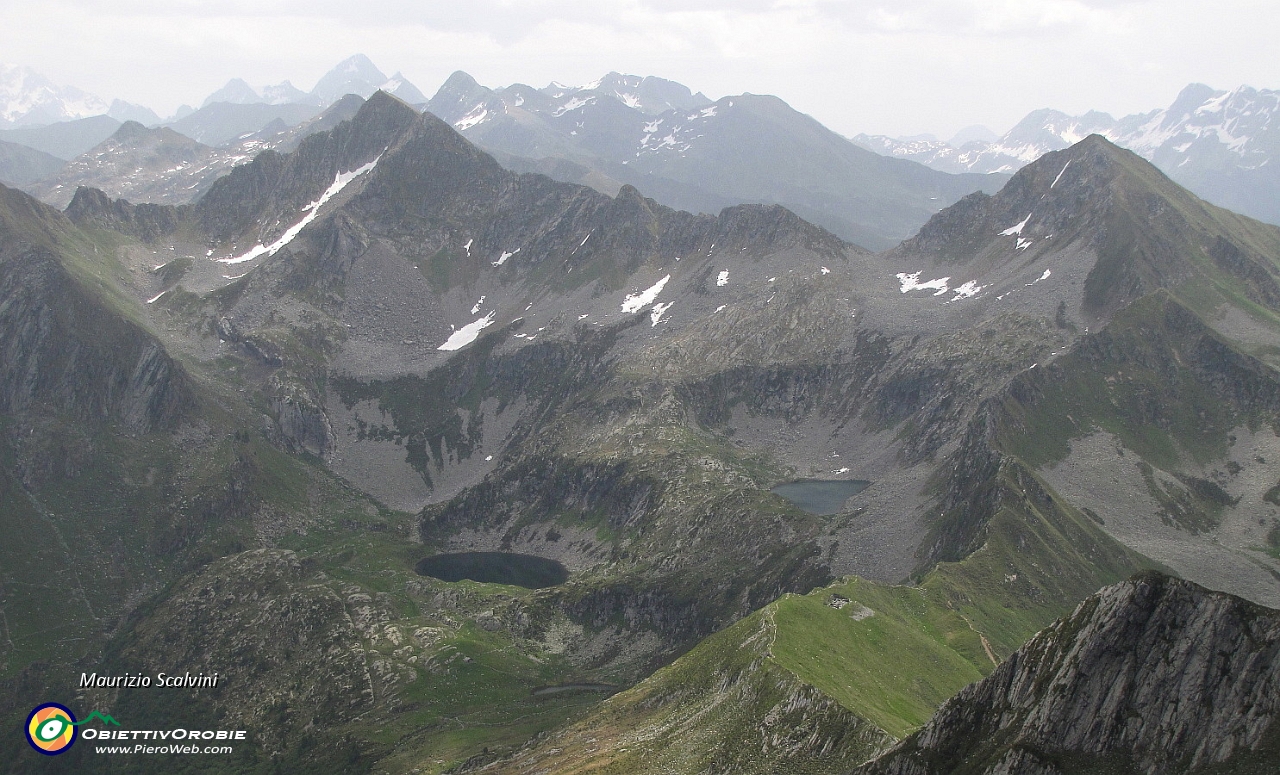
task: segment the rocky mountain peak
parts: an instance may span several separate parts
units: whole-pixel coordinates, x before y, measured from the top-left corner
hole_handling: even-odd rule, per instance
[[[340,175],[348,174],[376,160],[420,118],[418,112],[400,100],[383,92],[375,92],[360,108],[352,119],[330,130],[310,135],[300,142],[295,152],[284,155],[269,150],[260,154],[251,163],[236,168],[227,176],[216,181],[195,207],[194,211],[203,231],[219,242],[248,236],[252,241],[236,250],[241,253],[256,241],[268,246],[307,211],[309,204],[318,202],[326,190],[338,184]]]
[[[130,120],[124,122],[112,135],[110,140],[117,142],[124,142],[133,140],[146,134],[149,130],[140,122]]]
[[[1275,247],[1278,235],[1269,227],[1239,229],[1238,217],[1199,200],[1139,156],[1094,133],[1066,150],[1046,154],[1023,168],[994,196],[974,194],[935,215],[914,237],[893,250],[892,256],[923,258],[947,266],[965,265],[970,273],[986,276],[1034,265],[1029,281],[1046,269],[1055,274],[1067,268],[1054,256],[1067,255],[1075,270],[1086,274],[1080,306],[1091,317],[1105,317],[1141,296],[1161,288],[1175,288],[1195,277],[1212,276],[1267,306],[1280,298],[1274,267],[1264,257]],[[1240,235],[1257,236],[1245,244]]]
[[[479,103],[483,103],[494,96],[494,92],[478,83],[468,74],[462,71],[456,71],[444,82],[428,103],[428,110],[450,124],[455,123],[475,107]]]
[[[1224,93],[1209,86],[1201,83],[1192,83],[1183,88],[1168,109],[1167,113],[1170,118],[1175,119],[1189,116],[1207,101]]]
[[[688,87],[676,82],[652,76],[642,77],[611,72],[597,81],[581,87],[581,91],[592,91],[606,94],[620,100],[629,107],[650,115],[660,115],[671,110],[684,111],[697,109],[710,105],[711,101],[701,93],[693,93]]]

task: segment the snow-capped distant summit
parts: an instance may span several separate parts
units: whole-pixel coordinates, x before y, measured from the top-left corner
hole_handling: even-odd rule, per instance
[[[1168,108],[1116,119],[1106,113],[1090,112],[1078,117],[1047,109],[1034,111],[1001,137],[991,142],[970,142],[958,147],[949,143],[911,141],[881,136],[860,135],[852,139],[861,146],[885,155],[909,159],[946,172],[1011,172],[1051,151],[1061,150],[1095,133],[1150,160],[1179,183],[1215,203],[1273,223],[1280,223],[1280,179],[1270,161],[1280,154],[1280,122],[1273,121],[1280,113],[1280,91],[1242,86],[1227,92],[1198,83],[1186,86]]]
[[[0,127],[47,124],[105,114],[109,105],[101,98],[71,86],[59,87],[31,68],[9,64],[0,64]]]
[[[607,95],[620,101],[629,107],[651,115],[658,115],[669,110],[692,110],[710,105],[711,101],[702,93],[693,94],[689,88],[679,83],[656,77],[642,77],[611,72],[601,78],[578,87],[565,86],[555,82],[540,91],[555,99],[578,95]]]
[[[1184,166],[1197,150],[1209,153],[1211,147],[1234,154],[1243,166],[1264,164],[1269,157],[1268,150],[1276,145],[1270,119],[1280,111],[1280,92],[1242,86],[1230,92],[1216,90],[1200,83],[1186,86],[1168,109],[1118,118],[1094,110],[1078,117],[1049,109],[1035,110],[1002,136],[989,142],[975,141],[957,147],[954,143],[921,143],[880,136],[858,135],[855,142],[883,154],[913,159],[947,172],[971,171],[975,172],[1012,171],[1048,152],[1068,147],[1091,134],[1098,134],[1159,164],[1164,160]]]
[[[850,143],[775,97],[745,94],[712,100],[676,82],[613,72],[578,87],[555,82],[541,89],[519,83],[496,89],[485,88],[464,72],[455,72],[426,105],[426,110],[519,171],[536,171],[557,179],[589,185],[613,196],[627,183],[676,208],[711,213],[741,202],[779,203],[841,236],[878,249],[888,247],[914,231],[937,210],[984,186],[994,188],[1000,182],[975,176],[956,177],[889,162]],[[867,217],[869,202],[893,202],[877,212],[895,211],[891,218]]]
[[[397,71],[394,75],[380,86],[380,90],[392,95],[411,105],[423,105],[429,100],[420,90],[406,79],[401,72]]]
[[[656,117],[672,111],[694,113],[713,104],[703,93],[694,93],[682,84],[655,77],[643,77],[612,72],[592,82],[579,86],[568,86],[555,81],[540,89],[517,83],[497,90],[482,87],[469,74],[459,71],[450,76],[428,103],[428,110],[463,132],[513,112],[529,113],[551,119],[586,121],[588,115],[613,115],[606,123],[616,128],[628,124],[637,139],[645,134],[642,127]],[[569,128],[572,137],[578,134],[576,130]]]

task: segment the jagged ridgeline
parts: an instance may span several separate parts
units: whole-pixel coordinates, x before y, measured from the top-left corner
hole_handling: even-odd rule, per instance
[[[1278,392],[1280,232],[1194,199],[1141,160],[1095,137],[1025,167],[995,196],[976,194],[935,215],[914,239],[874,255],[776,206],[740,205],[710,217],[667,209],[626,186],[615,195],[505,169],[439,119],[377,93],[348,120],[234,169],[191,205],[140,204],[80,188],[64,213],[3,190],[4,514],[16,537],[4,561],[6,713],[18,719],[38,700],[88,703],[132,724],[216,724],[253,731],[228,771],[386,771],[845,772],[923,726],[936,708],[1098,589],[1155,566],[1271,606],[1280,601]],[[80,671],[222,674],[216,691],[74,690]],[[817,515],[770,491],[781,482],[854,479],[871,484]],[[136,759],[103,763],[79,748],[60,760],[72,767],[169,767]],[[45,623],[54,595],[67,611],[61,630]]]

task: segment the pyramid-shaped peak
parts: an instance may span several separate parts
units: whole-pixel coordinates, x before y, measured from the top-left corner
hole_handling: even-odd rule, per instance
[[[474,78],[460,70],[454,72],[440,87],[436,93],[427,103],[427,111],[450,123],[456,122],[477,105],[494,96],[492,91],[476,82]]]
[[[1182,116],[1189,115],[1206,102],[1225,93],[1202,83],[1192,83],[1182,89],[1166,113],[1175,116]]]
[[[111,136],[111,139],[118,142],[130,140],[145,135],[150,131],[141,123],[133,120],[128,120],[121,124]]]
[[[1071,246],[1071,255],[1096,258],[1086,277],[1080,302],[1089,314],[1107,316],[1156,289],[1175,289],[1192,279],[1219,270],[1214,281],[1240,285],[1242,293],[1261,304],[1280,306],[1280,287],[1271,276],[1272,256],[1280,255],[1280,233],[1244,224],[1245,218],[1207,204],[1175,183],[1145,159],[1096,133],[1063,150],[1049,153],[1018,171],[995,196],[975,194],[936,214],[917,235],[894,249],[894,254],[943,264],[968,266],[972,272],[996,273],[1063,254]],[[1208,249],[1220,266],[1213,271],[1193,259]]]
[[[375,78],[386,81],[386,77],[366,55],[358,53],[337,64],[330,72],[357,76],[367,79]]]
[[[387,76],[381,71],[364,54],[356,54],[339,63],[318,81],[312,93],[323,100],[325,104],[329,104],[347,94],[352,93],[367,97],[388,81]]]
[[[478,89],[485,89],[474,78],[464,71],[458,70],[450,75],[442,85],[439,91],[468,91]]]
[[[221,102],[236,104],[253,104],[261,101],[260,95],[245,80],[238,78],[232,78],[222,88],[210,94],[202,104],[203,108],[211,104]]]
[[[410,105],[398,97],[381,90],[377,90],[365,101],[356,115],[356,121],[367,120],[377,116],[398,118],[417,118],[418,112]]]

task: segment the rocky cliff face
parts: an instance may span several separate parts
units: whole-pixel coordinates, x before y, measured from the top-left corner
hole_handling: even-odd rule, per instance
[[[1091,596],[1070,615],[1037,635],[988,676],[944,704],[926,726],[881,758],[855,771],[860,775],[926,775],[940,772],[997,774],[1140,773],[1147,775],[1217,771],[1272,772],[1280,711],[1280,612],[1158,574],[1144,574]]]
[[[140,326],[108,309],[102,299],[84,289],[58,256],[57,233],[71,227],[62,215],[18,192],[0,186],[0,299],[0,353],[4,353],[0,370],[0,410],[12,414],[34,409],[61,411],[92,423],[115,420],[135,434],[171,424],[193,401],[189,379],[154,337]]]

